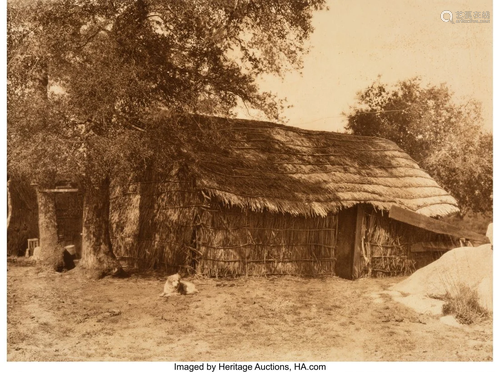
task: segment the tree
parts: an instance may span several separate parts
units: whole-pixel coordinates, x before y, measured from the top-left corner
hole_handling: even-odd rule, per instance
[[[454,103],[453,95],[445,84],[438,86],[422,86],[420,78],[412,78],[390,86],[377,81],[358,94],[357,101],[347,116],[348,122],[346,129],[353,134],[383,137],[392,140],[414,159],[449,192],[457,199],[463,216],[469,211],[478,212],[492,211],[492,152],[492,135],[482,130],[481,104],[473,99],[464,104]]]
[[[258,90],[255,78],[264,73],[281,74],[292,68],[300,68],[302,55],[306,52],[304,42],[313,30],[311,25],[312,11],[324,8],[324,0],[88,0],[42,0],[36,1],[8,0],[8,172],[28,175],[42,185],[51,185],[57,177],[68,176],[77,180],[85,192],[83,241],[85,256],[81,264],[109,273],[117,269],[109,237],[108,215],[110,182],[149,167],[158,149],[164,152],[162,159],[171,159],[189,148],[189,135],[176,130],[176,116],[188,113],[228,115],[239,102],[261,110],[270,118],[279,118],[281,103],[274,96]],[[169,139],[158,148],[158,134]],[[213,134],[215,144],[221,138]]]

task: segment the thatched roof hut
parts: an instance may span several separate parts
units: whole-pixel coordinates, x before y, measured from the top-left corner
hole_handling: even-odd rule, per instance
[[[428,216],[444,216],[458,211],[456,200],[442,188],[407,154],[394,143],[385,139],[330,132],[306,130],[268,122],[198,116],[194,118],[201,126],[206,126],[208,121],[217,121],[219,126],[228,126],[231,144],[227,154],[208,152],[196,155],[198,160],[193,167],[197,175],[197,186],[229,206],[236,206],[254,211],[265,211],[307,216],[325,216],[361,203],[369,204],[380,210],[388,210],[395,205]]]
[[[133,189],[137,192],[116,193],[112,199],[113,240],[117,254],[135,259],[144,267],[194,271],[202,275],[333,274],[348,278],[379,274],[392,275],[407,273],[439,257],[444,247],[458,246],[459,240],[438,231],[427,230],[389,218],[388,210],[396,206],[418,216],[440,217],[458,211],[456,201],[394,143],[385,139],[305,130],[267,122],[199,116],[190,116],[180,120],[179,129],[189,131],[189,138],[195,139],[185,161],[180,161],[164,172],[167,176],[154,175]],[[204,128],[215,128],[223,140],[222,146],[211,148],[204,139]],[[418,253],[411,250],[418,243]],[[429,254],[427,246],[434,247]]]

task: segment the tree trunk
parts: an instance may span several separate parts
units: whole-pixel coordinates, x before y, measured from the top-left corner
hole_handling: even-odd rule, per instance
[[[53,266],[57,270],[62,263],[61,248],[58,241],[58,236],[56,215],[55,194],[37,190],[38,208],[39,239],[40,251],[40,257],[43,263]]]
[[[83,209],[82,257],[80,264],[83,268],[93,270],[99,279],[107,275],[118,275],[124,273],[113,252],[109,233],[110,225],[109,210],[110,202],[109,198],[110,186],[109,178],[106,178],[98,187],[92,186],[88,187],[85,193]]]

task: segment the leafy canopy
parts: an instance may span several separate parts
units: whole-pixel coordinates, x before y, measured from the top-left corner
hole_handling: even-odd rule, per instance
[[[114,172],[122,174],[151,157],[159,150],[173,156],[177,148],[189,142],[189,138],[167,120],[178,113],[196,113],[226,115],[239,103],[262,110],[269,118],[278,119],[282,105],[273,95],[258,90],[255,78],[265,73],[282,75],[287,70],[301,67],[302,56],[306,51],[304,43],[312,31],[311,21],[313,11],[324,7],[325,0],[39,0],[8,0],[8,128],[9,172],[27,173],[48,183],[58,174],[78,174],[88,178],[99,178]],[[166,133],[168,138],[162,149],[158,149],[157,137]]]
[[[357,101],[347,116],[348,122],[346,129],[354,134],[383,137],[393,141],[397,144],[414,159],[449,192],[457,199],[463,214],[470,210],[474,212],[486,212],[492,210],[492,187],[493,183],[492,172],[492,134],[482,131],[481,103],[471,100],[465,104],[454,103],[452,94],[445,84],[438,86],[423,86],[418,77],[396,83],[392,86],[376,81],[366,89],[358,93]]]

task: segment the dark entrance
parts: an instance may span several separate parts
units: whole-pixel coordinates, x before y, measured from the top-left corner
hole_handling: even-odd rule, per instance
[[[82,237],[81,236],[82,228],[83,206],[83,195],[78,192],[65,192],[61,189],[59,192],[55,192],[55,201],[57,225],[58,241],[62,246],[74,245],[76,250],[76,257],[81,258]]]
[[[361,240],[361,229],[364,210],[364,206],[361,204],[350,208],[340,211],[338,215],[338,233],[336,251],[336,265],[335,270],[337,275],[342,278],[349,279],[356,279],[361,275],[359,268],[360,264]]]

